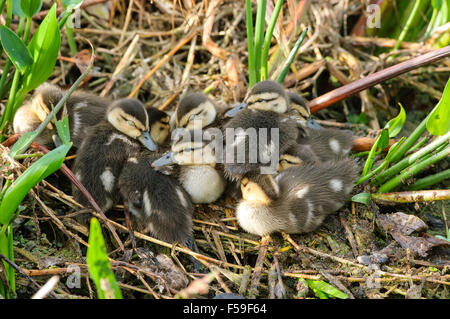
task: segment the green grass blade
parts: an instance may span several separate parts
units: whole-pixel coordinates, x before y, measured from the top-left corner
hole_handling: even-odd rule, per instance
[[[268,55],[270,47],[272,37],[273,33],[278,17],[280,13],[283,2],[283,0],[277,0],[273,13],[266,32],[263,47],[263,49],[261,67],[261,72],[262,80],[267,80],[268,78]]]
[[[87,252],[87,260],[89,273],[97,288],[98,297],[101,299],[122,299],[122,295],[109,262],[104,240],[102,233],[100,224],[96,218],[92,218],[91,221],[89,239],[89,246]]]
[[[282,70],[279,75],[276,81],[281,84],[284,80],[297,53],[305,37],[308,30],[308,28],[304,28],[306,29],[304,30],[295,44],[283,66]]]
[[[18,206],[33,186],[34,186],[39,182],[58,169],[59,169],[64,160],[65,157],[72,145],[71,143],[62,145],[46,154],[41,158],[26,169],[24,173],[15,180],[14,182],[7,190],[0,205],[0,223],[6,225],[10,223]]]
[[[255,27],[255,46],[254,44],[255,60],[256,82],[261,81],[261,66],[262,50],[264,35],[265,24],[266,0],[258,0],[257,7],[257,11]]]
[[[377,149],[381,150],[388,146],[389,140],[389,136],[388,131],[387,129],[383,129],[379,134],[376,140],[369,153],[362,172],[361,177],[363,177],[368,174],[371,169],[372,168],[376,153],[377,153]]]
[[[251,0],[246,0],[246,20],[247,34],[248,56],[248,64],[249,80],[249,84],[251,88],[256,82],[256,78],[255,57],[255,53],[253,43],[254,42],[253,35],[253,22],[252,13]]]
[[[409,16],[407,21],[400,34],[396,43],[394,47],[394,51],[399,49],[401,44],[405,38],[409,31],[412,25],[414,20],[419,13],[420,15],[420,11],[419,9],[423,4],[424,0],[415,0],[415,3],[411,13]]]

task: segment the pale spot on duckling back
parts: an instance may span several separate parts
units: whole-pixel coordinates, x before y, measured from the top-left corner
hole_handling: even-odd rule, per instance
[[[339,192],[343,190],[343,181],[338,179],[331,179],[330,181],[330,185],[331,189],[335,192]]]
[[[309,186],[307,185],[303,186],[295,193],[297,197],[297,198],[301,199],[302,198],[307,194],[309,190]]]
[[[146,190],[145,189],[143,196],[144,211],[148,213],[148,215],[150,215],[152,214],[152,210],[151,203],[149,197],[148,191]]]
[[[108,139],[108,140],[105,144],[105,145],[109,145],[115,141],[115,140],[119,140],[128,144],[132,146],[134,146],[134,144],[127,138],[121,134],[113,133],[113,135],[112,133]]]
[[[106,167],[105,171],[100,175],[100,178],[104,187],[104,189],[108,192],[112,192],[113,188],[114,190],[115,181],[115,177],[112,172],[110,167]]]
[[[138,164],[138,161],[136,157],[131,157],[126,161],[136,164]]]
[[[332,137],[329,141],[329,145],[331,149],[334,153],[339,155],[341,151],[341,147],[339,141],[333,138]]]
[[[185,195],[180,188],[176,188],[176,192],[180,202],[181,202],[182,206],[186,208],[190,207],[189,206],[189,204],[185,196]]]

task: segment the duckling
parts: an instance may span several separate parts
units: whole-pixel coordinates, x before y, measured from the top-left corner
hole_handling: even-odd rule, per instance
[[[225,151],[224,168],[225,176],[232,180],[239,180],[242,176],[251,171],[264,169],[271,170],[275,173],[279,161],[278,154],[283,154],[289,150],[296,141],[300,132],[297,123],[285,115],[268,110],[251,109],[247,109],[239,112],[236,116],[231,118],[222,128],[225,136]]]
[[[193,207],[190,197],[176,179],[166,175],[151,168],[151,164],[159,155],[148,152],[143,152],[135,156],[128,158],[121,172],[118,183],[119,189],[122,196],[128,203],[129,210],[136,219],[135,223],[137,229],[146,231],[147,230],[154,236],[159,239],[171,243],[178,242],[184,245],[192,237],[193,225],[192,221]]]
[[[150,126],[150,135],[152,139],[158,146],[162,146],[166,141],[170,133],[170,116],[165,112],[153,107],[149,107],[147,110],[149,121],[149,123],[153,123]]]
[[[68,114],[71,139],[75,147],[80,147],[82,140],[87,136],[87,130],[98,123],[104,118],[107,108],[112,102],[110,99],[101,97],[82,91],[76,91],[66,100],[66,107]],[[23,134],[34,130],[41,124],[51,111],[52,107],[56,105],[64,95],[66,93],[57,86],[46,83],[37,88],[32,98],[22,105],[17,111],[14,117],[13,124],[13,128],[15,133]],[[45,145],[51,145],[53,140],[53,136],[56,136],[56,130],[54,123],[50,122],[45,130],[37,137],[36,142]],[[58,119],[63,114],[62,109],[57,115]]]
[[[83,141],[78,151],[73,167],[73,172],[90,193],[103,211],[107,211],[119,201],[120,197],[117,183],[122,167],[128,158],[136,155],[140,150],[142,144],[153,152],[158,148],[150,136],[149,131],[154,124],[149,122],[149,116],[143,104],[134,99],[121,99],[111,104],[107,110],[105,119],[90,129],[87,136]],[[88,202],[77,188],[73,187],[73,197],[84,206],[90,206]]]
[[[181,98],[173,115],[172,122],[173,122],[172,127],[183,128],[188,130],[201,129],[209,127],[220,127],[222,123],[223,113],[225,112],[226,106],[213,101],[205,94],[198,92],[193,92],[185,95]]]
[[[211,128],[203,131],[199,130],[187,131],[180,129],[171,146],[171,151],[152,163],[152,167],[158,170],[164,169],[164,166],[171,165],[171,171],[165,170],[166,174],[170,174],[176,177],[189,195],[191,196],[192,202],[197,204],[215,202],[223,193],[226,186],[226,182],[223,176],[221,167],[216,160],[216,141],[215,136],[221,132],[217,129]]]
[[[355,162],[349,159],[327,162],[314,165],[309,164],[299,167],[290,167],[275,176],[251,173],[241,180],[242,199],[235,210],[238,222],[243,229],[250,233],[262,236],[275,232],[282,231],[288,233],[303,233],[313,231],[319,227],[327,215],[331,214],[343,206],[351,191],[358,174],[358,168]]]
[[[308,121],[304,121],[310,114],[309,109],[304,99],[300,96],[291,92],[286,93],[283,87],[278,83],[270,80],[266,80],[258,83],[251,88],[242,104],[234,109],[226,113],[232,116],[241,114],[245,108],[257,110],[269,110],[279,113],[287,113],[290,107],[299,115],[295,116],[298,120],[300,133],[297,138],[297,143],[304,145],[297,148],[291,146],[290,151],[294,156],[301,155],[305,148],[308,144],[316,156],[322,161],[332,160],[341,158],[349,154],[353,143],[353,135],[351,131],[328,128],[323,128],[317,129],[317,124],[313,125],[307,125]]]

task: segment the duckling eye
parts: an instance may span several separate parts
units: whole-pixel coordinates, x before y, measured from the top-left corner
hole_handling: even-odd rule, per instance
[[[261,98],[256,101],[258,103],[259,103],[263,102],[263,98],[262,100]]]
[[[129,120],[127,122],[129,126],[135,127],[135,123],[133,121]]]

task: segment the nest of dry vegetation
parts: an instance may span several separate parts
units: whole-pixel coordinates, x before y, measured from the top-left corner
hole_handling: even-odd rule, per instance
[[[429,227],[437,233],[442,233],[444,226],[441,212],[449,205],[440,203],[368,207],[350,202],[336,214],[327,218],[322,227],[314,233],[284,237],[278,233],[264,239],[246,233],[239,228],[234,217],[235,202],[225,196],[213,205],[197,205],[194,216],[194,235],[199,250],[197,254],[182,246],[164,243],[144,234],[136,233],[137,251],[133,252],[123,216],[123,207],[117,206],[107,215],[126,248],[123,252],[105,225],[104,231],[112,266],[125,298],[172,298],[178,294],[187,297],[210,298],[222,292],[240,293],[247,297],[270,298],[318,298],[302,279],[326,281],[352,298],[391,298],[402,297],[449,298],[449,274],[448,249],[432,247],[421,255],[402,247],[380,224],[374,213],[412,212],[427,221]],[[80,53],[73,58],[64,35],[61,56],[50,81],[63,87],[69,87],[83,70],[90,55],[88,40],[95,48],[95,70],[82,85],[83,89],[117,98],[133,94],[147,105],[170,111],[174,109],[181,95],[188,90],[205,90],[217,98],[231,104],[241,100],[247,88],[247,52],[244,1],[170,1],[119,0],[108,2],[109,14],[103,17],[101,8],[89,7],[81,10],[80,27],[75,29],[75,39]],[[71,198],[69,181],[62,173],[57,172],[35,187],[22,204],[24,208],[14,224],[14,241],[15,261],[25,272],[17,275],[19,297],[29,297],[35,290],[30,278],[42,285],[53,274],[62,276],[56,291],[66,297],[91,298],[96,296],[89,281],[85,256],[88,229],[76,222],[73,216],[87,212]],[[310,30],[285,85],[310,100],[338,86],[425,52],[426,47],[413,43],[404,43],[401,50],[390,60],[386,48],[393,47],[393,41],[349,36],[352,28],[365,9],[363,1],[312,1],[302,21]],[[449,59],[419,69],[384,83],[314,115],[323,124],[351,127],[358,136],[369,136],[396,113],[396,102],[401,101],[407,109],[409,128],[413,127],[439,99],[450,70]],[[368,125],[345,124],[352,115],[362,111],[369,117]],[[295,30],[292,26],[299,23],[292,12],[285,10],[283,27],[287,30]],[[36,160],[30,157],[15,166],[17,174]],[[81,282],[73,282],[74,270],[81,273]],[[202,261],[202,268],[194,267],[193,256]],[[97,2],[105,6],[106,1],[84,1],[84,7]],[[291,32],[292,43],[298,35]],[[65,162],[70,167],[71,159]]]

